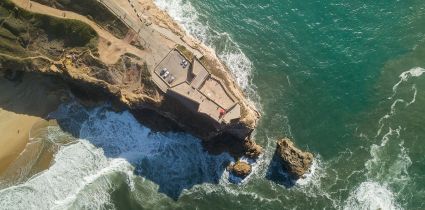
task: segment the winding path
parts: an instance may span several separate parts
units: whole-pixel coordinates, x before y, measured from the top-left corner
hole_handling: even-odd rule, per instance
[[[52,63],[56,62],[50,58],[47,57],[42,55],[33,56],[25,57],[21,57],[15,56],[8,54],[0,53],[0,56],[7,57],[14,59],[21,60],[26,60],[37,59],[39,58],[47,60],[51,62]]]
[[[107,31],[102,28],[97,24],[84,16],[78,14],[73,12],[60,10],[27,0],[10,0],[19,7],[31,12],[47,15],[59,18],[68,19],[78,20],[83,22],[87,24],[93,28],[96,32],[100,38],[99,43],[99,49],[100,59],[104,62],[108,64],[113,64],[117,62],[119,58],[122,54],[129,53],[142,57],[142,58],[147,56],[147,53],[129,44],[123,40],[117,38],[113,35]]]

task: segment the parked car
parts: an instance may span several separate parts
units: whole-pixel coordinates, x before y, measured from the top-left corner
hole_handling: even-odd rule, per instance
[[[166,70],[163,76],[164,80],[165,79],[169,76],[170,72],[167,70]]]
[[[164,75],[166,71],[169,71],[165,68],[163,68],[160,72],[160,76],[163,76]]]
[[[169,84],[171,84],[175,81],[175,77],[173,76],[171,76],[168,81]]]

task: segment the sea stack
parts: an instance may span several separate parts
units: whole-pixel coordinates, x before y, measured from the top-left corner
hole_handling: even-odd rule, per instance
[[[290,176],[295,179],[301,178],[307,172],[308,172],[312,164],[313,159],[313,155],[309,152],[304,152],[294,146],[294,144],[291,140],[287,138],[283,138],[277,142],[277,146],[276,151],[281,161],[283,169],[287,171]]]
[[[229,166],[228,169],[232,174],[241,178],[245,178],[247,176],[251,173],[251,165],[248,164],[248,163],[240,161],[237,161],[236,163]]]
[[[53,77],[66,84],[75,96],[82,101],[111,102],[116,110],[129,110],[139,122],[156,131],[184,131],[198,137],[208,151],[218,153],[227,152],[236,158],[244,156],[256,159],[261,153],[261,148],[251,137],[261,115],[249,100],[228,69],[212,50],[188,34],[163,11],[156,7],[153,1],[144,1],[143,5],[134,6],[133,1],[95,0],[80,1],[83,6],[71,1],[61,1],[61,7],[57,8],[55,1],[36,0],[32,2],[13,0],[0,3],[0,11],[8,11],[2,16],[9,17],[7,23],[21,23],[0,25],[0,29],[5,30],[9,39],[0,41],[0,72],[14,78],[25,72],[35,73]],[[29,34],[34,35],[32,38],[18,43],[16,41]],[[56,42],[50,42],[48,37],[55,37]],[[19,25],[31,26],[24,30]],[[126,18],[116,14],[127,14]],[[60,24],[52,24],[60,21]]]

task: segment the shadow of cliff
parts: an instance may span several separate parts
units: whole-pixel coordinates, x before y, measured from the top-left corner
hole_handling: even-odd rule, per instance
[[[277,152],[278,151],[275,151],[272,159],[268,167],[266,175],[266,179],[267,179],[281,185],[285,186],[286,188],[290,188],[294,186],[295,185],[297,180],[291,177],[282,167],[282,161],[279,156]]]
[[[158,192],[163,193],[174,200],[178,200],[182,192],[186,189],[190,189],[196,185],[207,183],[218,184],[229,162],[231,157],[226,154],[216,156],[208,154],[203,148],[199,139],[197,139],[190,135],[182,132],[153,131],[138,122],[130,112],[126,111],[120,112],[116,112],[108,105],[86,108],[78,104],[70,108],[71,113],[61,113],[67,116],[63,118],[57,118],[53,115],[61,129],[72,134],[75,138],[83,139],[103,150],[105,156],[109,158],[120,158],[124,159],[134,167],[134,174],[141,176],[153,182],[158,185]],[[148,109],[138,113],[151,117],[158,116],[154,113],[149,113]]]
[[[62,81],[50,76],[44,76],[34,73],[28,73],[8,71],[0,76],[0,108],[18,114],[23,114],[42,118],[46,118],[49,112],[53,111],[61,102],[61,97],[64,96],[67,88]]]
[[[52,77],[29,73],[27,73],[12,81],[0,77],[1,92],[9,91],[8,96],[0,99],[0,108],[20,114],[35,116],[47,119],[55,119],[61,129],[78,139],[84,139],[103,151],[105,156],[109,158],[121,158],[129,162],[134,168],[134,173],[149,180],[158,185],[158,191],[177,201],[184,189],[190,189],[196,185],[207,183],[218,184],[228,164],[232,159],[229,154],[209,155],[204,149],[200,140],[186,133],[182,133],[178,125],[174,124],[165,118],[151,110],[142,110],[137,113],[132,113],[128,111],[118,112],[111,106],[96,102],[83,105],[77,101],[71,102],[72,106],[62,104],[56,111],[50,114],[61,102],[55,98],[49,99],[49,93],[57,91],[59,87],[63,90],[72,89],[72,93],[87,102],[85,99],[92,99],[90,92],[85,92],[73,87],[62,80]],[[45,107],[50,99],[54,106]],[[18,99],[18,101],[10,103],[10,99]],[[140,124],[139,120],[146,123]]]

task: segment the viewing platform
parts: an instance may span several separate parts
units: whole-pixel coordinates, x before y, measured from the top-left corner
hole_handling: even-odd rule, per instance
[[[154,81],[161,90],[169,96],[175,98],[191,111],[200,113],[208,116],[218,123],[228,123],[241,117],[240,106],[235,98],[226,88],[223,81],[209,72],[195,56],[192,60],[187,59],[178,49],[172,49],[167,55],[155,68],[152,76]]]

